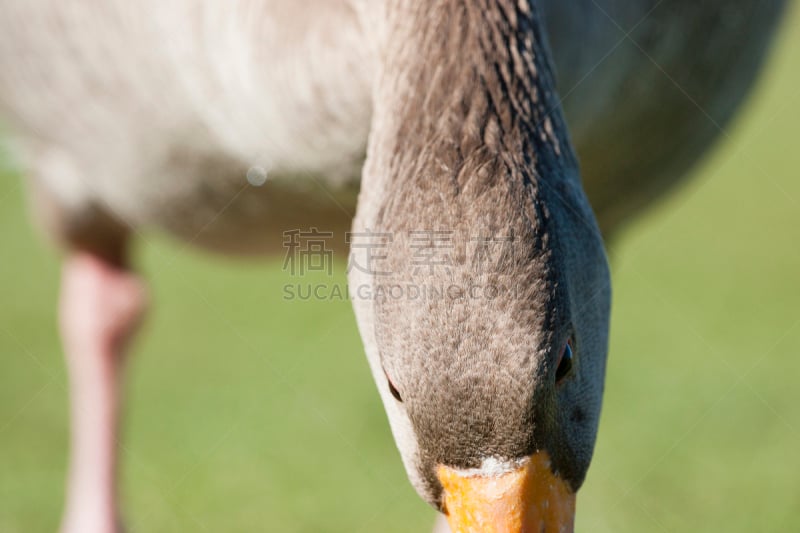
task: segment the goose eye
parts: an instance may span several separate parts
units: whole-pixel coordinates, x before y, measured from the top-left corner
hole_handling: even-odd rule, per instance
[[[568,376],[572,369],[573,363],[573,359],[572,338],[566,344],[562,352],[556,372],[556,385],[561,382]]]
[[[402,402],[403,401],[401,396],[399,392],[389,377],[388,374],[385,373],[389,389],[389,390],[392,395],[398,402]]]

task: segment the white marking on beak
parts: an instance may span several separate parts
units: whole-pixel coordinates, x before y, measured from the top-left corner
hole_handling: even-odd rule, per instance
[[[510,472],[517,471],[531,460],[527,457],[519,459],[510,460],[497,457],[490,457],[483,459],[481,467],[464,470],[455,470],[458,475],[464,477],[499,477]]]

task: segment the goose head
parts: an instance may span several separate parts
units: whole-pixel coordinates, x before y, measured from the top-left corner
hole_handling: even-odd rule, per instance
[[[394,40],[406,45],[387,48],[375,98],[375,116],[351,246],[350,285],[359,326],[374,375],[411,482],[423,498],[446,515],[454,532],[572,531],[576,493],[587,472],[595,442],[604,380],[610,300],[609,274],[602,239],[585,194],[553,86],[546,50],[535,14],[525,2],[501,2],[494,9],[510,9],[494,19],[483,10],[457,9],[446,17],[435,11],[424,16],[442,22],[429,35],[417,29]],[[418,50],[432,51],[419,62]],[[369,247],[355,237],[369,239]]]

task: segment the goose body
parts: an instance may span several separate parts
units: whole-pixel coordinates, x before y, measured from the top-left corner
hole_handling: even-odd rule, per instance
[[[343,244],[345,231],[388,234],[386,279],[369,270],[351,269],[350,284],[374,287],[382,283],[483,287],[500,282],[522,288],[514,297],[425,302],[354,300],[364,345],[410,479],[422,497],[448,514],[457,531],[570,530],[575,493],[586,475],[595,439],[604,377],[610,293],[602,238],[677,182],[724,129],[755,79],[784,4],[783,0],[722,2],[582,0],[437,1],[429,5],[351,0],[270,0],[137,2],[82,0],[72,2],[1,0],[0,7],[0,106],[29,179],[35,216],[69,252],[64,281],[62,333],[75,388],[98,389],[94,402],[112,402],[116,385],[97,377],[92,365],[114,365],[144,306],[141,290],[129,269],[125,243],[142,228],[161,228],[199,246],[227,253],[259,253],[280,248],[285,230],[315,226],[335,231]],[[113,491],[113,409],[96,420],[73,398],[73,470],[64,531],[112,531],[117,527]],[[408,266],[417,230],[445,230],[453,235],[451,261],[445,273]],[[507,499],[523,510],[503,513],[517,522],[497,525],[491,510],[470,510],[486,496],[472,478],[508,479]],[[514,250],[491,270],[477,272],[470,263],[477,231],[514,239]],[[108,458],[99,466],[82,461],[81,449],[95,447]],[[551,491],[532,491],[530,477],[549,479]],[[91,319],[100,313],[116,318],[103,323]]]
[[[0,105],[13,125],[30,178],[42,182],[42,193],[67,209],[80,211],[82,204],[99,202],[131,226],[157,226],[221,251],[256,252],[276,246],[265,230],[327,221],[335,228],[347,228],[354,212],[372,112],[371,88],[377,66],[375,21],[381,10],[356,1],[316,0],[312,9],[287,0],[219,2],[77,2],[64,7],[41,1],[4,0],[1,25],[5,51],[0,57]],[[621,2],[584,0],[577,2],[540,1],[549,36],[565,113],[581,163],[585,187],[604,231],[609,232],[679,179],[727,124],[755,78],[783,1],[696,3]],[[266,188],[247,187],[248,170],[269,175]],[[629,42],[620,28],[633,31]]]
[[[353,213],[370,120],[371,55],[355,9],[346,2],[316,1],[311,18],[297,2],[282,0],[270,2],[80,2],[61,7],[48,2],[10,2],[2,4],[5,52],[1,56],[3,103],[12,122],[22,125],[22,146],[32,177],[55,202],[74,212],[88,203],[99,203],[129,226],[161,227],[208,247],[245,252],[261,252],[268,230],[331,217],[346,226]],[[251,166],[269,173],[270,183],[263,188],[249,186],[246,175]],[[237,193],[242,193],[214,224],[202,231]],[[339,197],[332,201],[319,187]]]

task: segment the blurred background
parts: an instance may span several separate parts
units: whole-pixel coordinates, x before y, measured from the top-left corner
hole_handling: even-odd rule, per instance
[[[629,226],[611,250],[615,294],[610,355],[604,409],[594,463],[578,499],[578,532],[702,531],[707,532],[800,531],[800,138],[800,10],[793,6],[762,80],[725,139],[695,168],[693,179]],[[435,513],[417,497],[406,478],[368,368],[348,301],[284,300],[284,285],[291,281],[278,258],[266,263],[234,261],[201,254],[163,236],[151,235],[139,243],[138,265],[152,285],[153,311],[130,360],[122,474],[125,512],[132,532],[428,532]],[[54,532],[57,528],[63,494],[68,433],[66,378],[56,331],[58,260],[27,222],[23,185],[7,161],[0,177],[0,533]],[[335,264],[335,282],[344,285],[344,263]],[[319,283],[332,283],[322,272]]]

